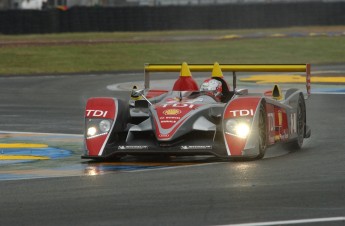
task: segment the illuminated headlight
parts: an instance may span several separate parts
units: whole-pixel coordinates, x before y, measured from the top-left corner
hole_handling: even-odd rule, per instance
[[[247,138],[250,133],[250,120],[242,119],[231,119],[227,121],[225,125],[226,131],[229,134],[242,138]]]
[[[101,135],[106,134],[110,131],[112,123],[112,120],[104,119],[87,119],[86,124],[86,134],[87,138],[91,138],[96,137]]]
[[[96,135],[97,131],[98,130],[94,127],[89,127],[87,131],[87,135],[88,137]]]

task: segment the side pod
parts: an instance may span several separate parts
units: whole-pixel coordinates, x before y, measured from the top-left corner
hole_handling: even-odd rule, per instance
[[[113,133],[113,131],[117,131],[121,130],[126,122],[124,119],[128,114],[124,111],[125,105],[123,101],[115,98],[99,97],[101,98],[92,98],[88,99],[86,106],[85,113],[85,154],[82,158],[88,158],[105,157],[106,155],[105,151],[108,141]]]
[[[253,158],[257,157],[261,155],[260,150],[261,142],[264,146],[266,143],[266,136],[265,134],[262,141],[260,141],[260,129],[260,125],[259,121],[260,117],[264,120],[261,124],[264,127],[261,132],[266,133],[266,117],[264,113],[264,108],[262,104],[261,105],[262,99],[261,97],[239,97],[230,101],[225,108],[223,116],[223,130],[224,140],[228,156],[229,157],[238,157]]]

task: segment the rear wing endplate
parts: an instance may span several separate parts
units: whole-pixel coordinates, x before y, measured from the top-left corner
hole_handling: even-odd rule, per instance
[[[306,89],[309,97],[311,93],[311,68],[310,64],[283,64],[261,65],[257,64],[253,65],[243,64],[236,65],[232,64],[221,64],[220,67],[223,72],[233,72],[233,89],[236,90],[236,72],[306,72]],[[148,89],[150,86],[150,72],[180,72],[182,66],[179,64],[170,64],[166,65],[156,64],[144,64],[144,71],[145,89]],[[189,64],[188,67],[191,72],[212,72],[214,65],[212,64]]]

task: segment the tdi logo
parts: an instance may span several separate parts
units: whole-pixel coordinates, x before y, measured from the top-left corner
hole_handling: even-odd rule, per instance
[[[196,105],[192,104],[186,104],[188,103],[183,104],[179,103],[174,103],[176,104],[172,104],[171,106],[177,108],[189,108],[191,109]],[[162,107],[165,108],[171,105],[167,104],[163,104]]]
[[[234,117],[242,116],[240,117],[245,116],[254,116],[254,112],[253,109],[248,110],[244,109],[245,110],[233,110],[229,112],[233,114],[231,115]]]
[[[91,117],[89,116],[94,117],[106,117],[106,116],[108,112],[109,111],[95,110],[86,110],[86,117]]]

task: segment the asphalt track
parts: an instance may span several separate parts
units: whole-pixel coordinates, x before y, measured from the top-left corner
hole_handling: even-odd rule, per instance
[[[1,190],[0,195],[0,225],[226,225],[243,223],[262,222],[266,225],[302,224],[307,225],[345,225],[345,146],[344,141],[345,107],[344,86],[319,85],[312,96],[307,103],[307,118],[312,130],[312,137],[305,142],[304,148],[300,151],[272,156],[259,161],[237,162],[190,161],[190,159],[143,159],[147,163],[159,165],[163,163],[176,164],[170,167],[137,169],[133,171],[101,173],[107,166],[76,160],[79,164],[90,170],[84,174],[25,180],[12,180],[0,181]],[[87,98],[93,96],[128,96],[127,92],[106,89],[110,84],[139,81],[143,78],[135,74],[124,74],[82,75],[64,76],[0,77],[0,130],[28,132],[82,134],[84,106]],[[343,65],[333,65],[312,68],[319,73],[337,75],[345,71]],[[60,160],[52,164],[64,165],[65,161]],[[278,146],[268,152],[282,149]],[[0,166],[0,173],[7,169]],[[27,163],[22,170],[30,168]],[[328,94],[333,91],[339,94]],[[39,166],[45,166],[43,161]]]

